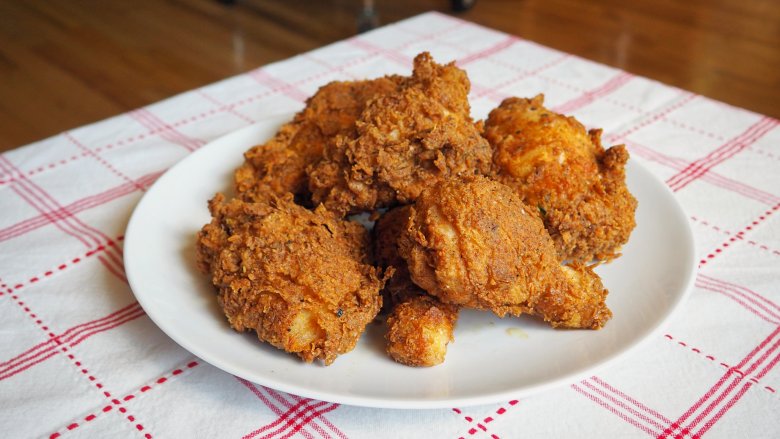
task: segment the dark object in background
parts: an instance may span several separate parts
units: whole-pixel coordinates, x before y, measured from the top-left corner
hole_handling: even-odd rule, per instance
[[[374,0],[363,0],[362,5],[357,18],[356,29],[358,34],[372,30],[380,26],[379,16],[374,5]],[[454,12],[462,12],[470,9],[475,5],[477,0],[450,0],[451,10]],[[217,2],[228,6],[232,6],[236,4],[237,0],[217,0]]]
[[[359,13],[357,20],[357,33],[363,33],[376,28],[380,25],[379,21],[379,17],[374,6],[374,0],[364,0],[363,5]]]
[[[455,12],[462,12],[470,9],[476,4],[477,0],[451,0],[451,9]]]
[[[357,33],[363,33],[374,29],[380,25],[379,17],[374,6],[374,0],[365,0],[357,18]],[[454,12],[463,12],[469,10],[476,4],[477,0],[450,0],[451,10]],[[219,0],[223,2],[229,2],[232,0]]]

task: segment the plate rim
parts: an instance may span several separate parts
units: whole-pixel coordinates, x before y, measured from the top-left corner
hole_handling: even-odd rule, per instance
[[[691,262],[685,269],[685,278],[682,287],[683,291],[670,306],[667,314],[632,342],[577,372],[565,374],[560,377],[535,385],[472,396],[451,398],[425,399],[383,398],[351,395],[320,391],[277,380],[254,376],[209,354],[183,338],[175,330],[170,330],[162,315],[159,316],[143,294],[136,294],[134,268],[131,262],[134,245],[133,237],[136,232],[142,206],[150,199],[149,195],[159,187],[163,186],[174,172],[208,151],[211,144],[228,142],[231,137],[239,138],[268,124],[280,124],[290,120],[294,112],[271,115],[246,126],[213,139],[166,170],[149,188],[134,208],[126,228],[123,254],[128,282],[135,297],[149,318],[165,335],[191,354],[220,369],[242,379],[288,393],[318,400],[361,407],[397,409],[434,409],[495,403],[502,400],[525,397],[576,382],[590,376],[642,347],[654,336],[660,333],[678,314],[692,292],[697,270],[697,252],[694,235],[682,205],[672,191],[643,165],[633,158],[628,162],[639,171],[670,199],[680,222],[685,225],[682,229],[686,238],[686,248],[691,252]]]

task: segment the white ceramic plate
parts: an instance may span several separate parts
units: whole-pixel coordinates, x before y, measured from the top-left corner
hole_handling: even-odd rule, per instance
[[[615,315],[601,331],[578,330],[574,331],[554,330],[530,317],[499,319],[486,312],[462,311],[455,333],[455,342],[450,345],[445,363],[432,368],[412,368],[395,363],[384,353],[383,324],[371,324],[353,352],[340,356],[331,366],[304,363],[297,358],[258,341],[253,335],[236,333],[228,327],[208,280],[195,269],[195,234],[210,218],[206,203],[217,191],[230,192],[233,170],[242,163],[242,152],[272,136],[280,125],[291,118],[290,114],[268,119],[215,140],[173,167],[155,183],[137,206],[127,228],[124,254],[128,279],[136,297],[151,319],[178,344],[216,367],[256,383],[306,397],[353,405],[393,408],[437,408],[497,402],[577,381],[617,358],[657,332],[682,304],[694,280],[695,257],[693,239],[686,217],[667,187],[634,161],[628,161],[627,184],[640,203],[636,215],[637,225],[620,258],[597,269],[610,293],[607,302]]]

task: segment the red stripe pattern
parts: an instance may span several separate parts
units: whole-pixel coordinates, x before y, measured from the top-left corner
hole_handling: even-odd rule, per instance
[[[589,91],[574,99],[561,105],[555,107],[553,110],[560,113],[569,114],[590,103],[617,90],[631,80],[634,76],[624,72],[620,72],[600,87],[594,90]]]
[[[251,438],[263,434],[262,438],[279,437],[287,437],[291,433],[298,433],[308,439],[316,437],[330,438],[335,437],[346,439],[347,436],[325,418],[324,414],[338,408],[338,404],[328,404],[324,402],[281,393],[269,388],[255,385],[238,377],[238,381],[260,400],[269,409],[279,417],[274,422],[267,424],[248,433],[242,437]],[[300,422],[306,418],[306,422]]]
[[[509,412],[507,408],[512,408],[518,404],[520,400],[509,400],[506,405],[502,405],[492,413],[484,417],[481,422],[476,421],[472,416],[467,415],[459,408],[452,408],[453,412],[461,416],[465,421],[471,425],[475,425],[475,427],[469,426],[467,435],[472,436],[479,432],[483,432],[489,435],[492,439],[500,439],[497,434],[489,432],[487,425]],[[462,435],[459,439],[466,439]]]
[[[780,437],[780,424],[762,414],[775,412],[780,384],[780,288],[780,242],[777,212],[780,208],[780,133],[776,119],[757,115],[440,14],[429,13],[216,84],[88,127],[71,130],[41,143],[0,155],[0,334],[0,419],[7,437],[90,435],[87,425],[124,436],[152,437],[174,431],[187,437],[216,428],[242,438],[349,438],[366,436],[366,422],[376,422],[372,437],[426,437],[493,438],[570,436],[572,431],[597,432],[601,436],[649,436],[659,438],[732,437],[735,430],[745,437]],[[132,205],[176,159],[187,156],[236,125],[248,125],[267,116],[297,110],[315,87],[332,78],[354,80],[409,68],[415,52],[429,49],[437,59],[452,60],[471,73],[475,118],[484,118],[489,106],[512,94],[545,92],[548,107],[604,128],[605,144],[626,143],[633,158],[663,177],[689,214],[699,247],[700,262],[692,297],[700,306],[686,307],[667,329],[620,363],[578,383],[520,401],[513,399],[494,405],[426,411],[359,409],[284,393],[235,378],[207,365],[189,373],[201,363],[176,347],[147,318],[125,283],[121,233],[131,212],[115,207]],[[109,338],[134,347],[113,359],[99,348]],[[104,170],[111,183],[83,179],[88,168]],[[158,148],[170,150],[171,162],[155,162],[146,158]],[[177,401],[191,408],[185,424],[174,415]],[[106,384],[134,390],[119,398]],[[492,84],[486,81],[494,68],[504,75]],[[206,108],[195,113],[183,106],[194,101]],[[58,294],[97,289],[106,286],[101,294]],[[613,109],[615,118],[605,116],[605,109]],[[296,72],[293,80],[280,72]],[[211,381],[231,384],[215,387]]]
[[[200,364],[196,361],[190,361],[187,364],[177,368],[149,383],[143,386],[133,393],[128,394],[120,399],[125,402],[130,401],[150,391],[157,388],[164,383],[172,381],[174,378],[184,376],[192,369]],[[51,439],[62,437],[71,431],[96,419],[102,415],[110,412],[114,409],[114,405],[105,405],[100,409],[82,417],[74,420],[48,436]],[[145,433],[143,437],[151,438],[151,434]],[[135,428],[139,431],[143,431],[143,428]]]
[[[720,379],[680,417],[669,425],[658,437],[660,439],[676,435],[700,437],[707,431],[729,410],[742,398],[747,390],[753,385],[752,381],[744,379],[750,374],[759,371],[755,379],[760,379],[780,361],[780,353],[778,349],[780,345],[780,327],[778,327],[735,366],[728,369]]]
[[[71,348],[78,345],[88,338],[99,333],[110,330],[145,315],[139,303],[135,302],[99,319],[77,325],[57,335],[49,332],[51,338],[0,364],[0,382],[36,365],[61,352],[58,348],[63,345]],[[30,310],[21,302],[25,311]],[[13,300],[18,300],[18,296],[12,296]],[[43,329],[48,331],[48,327]]]
[[[678,191],[702,175],[707,173],[709,169],[726,160],[743,150],[774,129],[778,123],[775,119],[764,117],[739,135],[735,137],[700,159],[695,161],[687,166],[677,174],[667,180],[667,184],[675,191]]]
[[[703,358],[712,364],[717,365],[728,370],[729,370],[733,367],[728,364],[723,362],[719,362],[713,355],[705,354],[698,348],[689,346],[688,344],[682,341],[676,341],[674,337],[668,334],[664,336],[668,340],[674,342],[679,346],[687,349]],[[754,376],[749,379],[754,384],[760,384],[764,390],[770,393],[776,393],[777,385],[773,386],[767,385],[765,383],[761,383],[758,378]]]

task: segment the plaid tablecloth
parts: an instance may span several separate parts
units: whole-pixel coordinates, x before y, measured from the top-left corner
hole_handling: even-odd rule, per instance
[[[198,89],[150,106],[0,154],[0,437],[134,437],[355,438],[378,437],[507,438],[530,437],[780,437],[780,275],[780,133],[778,121],[444,15],[429,13]],[[633,156],[672,188],[690,217],[701,257],[695,289],[685,308],[663,333],[595,377],[536,396],[489,405],[432,410],[387,410],[353,407],[298,397],[238,379],[201,361],[171,341],[147,318],[128,287],[122,263],[123,234],[131,212],[148,187],[172,165],[211,140],[270,115],[298,110],[305,98],[328,81],[409,72],[413,55],[428,49],[440,62],[454,60],[468,72],[473,85],[471,100],[475,117],[482,118],[506,96],[545,93],[549,108],[576,115],[585,125],[605,128],[606,144],[625,143]]]

